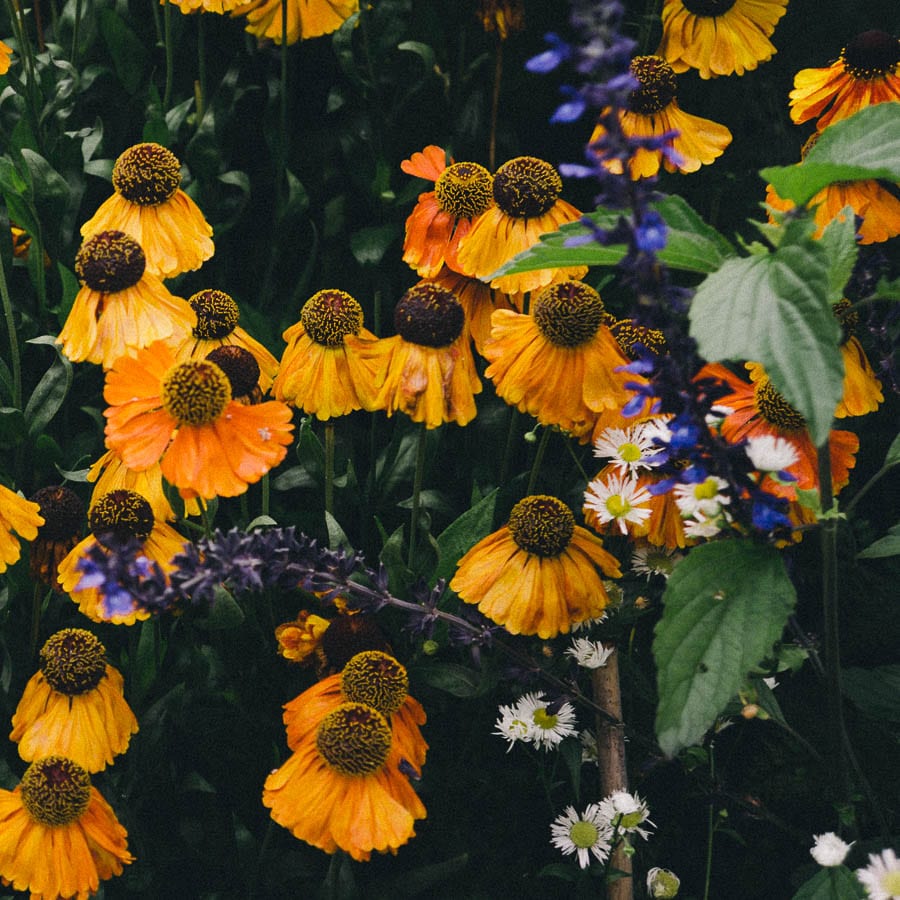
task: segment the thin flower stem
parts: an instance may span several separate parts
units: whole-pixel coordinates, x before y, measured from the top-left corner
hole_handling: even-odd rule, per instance
[[[845,515],[849,516],[859,502],[884,475],[900,464],[900,462],[895,462],[888,465],[882,466],[842,509]]]
[[[332,420],[328,420],[325,425],[325,511],[333,516],[334,510],[334,474],[335,452],[335,432],[334,425]]]
[[[79,39],[79,33],[82,10],[82,0],[76,0],[75,6],[71,50],[70,58],[73,65],[77,66],[78,59]]]
[[[287,4],[286,0],[282,0],[281,7],[281,30],[280,77],[280,95],[279,116],[281,160],[281,169],[278,173],[279,184],[285,179],[284,171],[287,167],[288,151],[288,56],[287,31],[288,23]]]
[[[30,649],[32,658],[37,658],[41,618],[43,602],[43,598],[40,584],[35,583],[33,590]]]
[[[518,412],[514,407],[510,407],[509,412],[509,423],[498,484],[502,486],[506,483],[511,465],[512,449],[517,434],[518,416]]]
[[[261,515],[266,516],[270,516],[270,477],[269,473],[265,473],[260,480],[261,494]]]
[[[715,833],[715,815],[712,802],[708,808],[707,839],[706,864],[703,900],[708,900],[710,893],[713,857],[713,845]],[[713,784],[715,779],[715,768],[714,741],[711,741],[709,747],[709,767],[710,783]]]
[[[202,498],[198,498],[197,501],[200,511],[204,537],[210,539],[212,535],[212,523],[209,517],[209,512],[207,503]]]
[[[174,61],[171,28],[171,10],[172,4],[168,2],[164,4],[163,14],[163,18],[165,53],[166,62],[165,77],[165,85],[162,109],[164,115],[168,111],[171,101],[173,87],[174,71]]]
[[[532,467],[526,492],[526,496],[531,496],[534,492],[537,482],[540,469],[546,450],[547,444],[549,440],[551,429],[544,427],[537,449]]]
[[[205,29],[204,25],[205,17],[200,14],[194,17],[197,23],[198,82],[195,86],[196,128],[199,132],[205,112],[207,93],[206,66],[206,52]]]
[[[2,299],[3,310],[9,336],[12,382],[12,406],[16,409],[22,409],[22,385],[21,362],[17,330],[15,324],[12,303],[5,275],[5,268],[0,256],[0,299]]]
[[[488,153],[489,169],[493,172],[496,168],[496,139],[503,65],[503,47],[504,41],[498,38],[495,59],[494,80],[492,94],[492,102]]]
[[[409,544],[408,565],[409,571],[414,571],[415,554],[417,539],[419,511],[422,486],[423,482],[426,451],[426,429],[423,422],[419,427],[413,488]]]

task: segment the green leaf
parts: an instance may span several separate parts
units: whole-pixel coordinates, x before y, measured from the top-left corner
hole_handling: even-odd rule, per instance
[[[889,530],[888,534],[874,542],[857,554],[857,558],[867,559],[876,558],[881,558],[900,555],[900,524],[892,526]]]
[[[378,265],[383,259],[389,248],[399,236],[399,232],[394,225],[383,225],[379,226],[367,226],[350,235],[350,249],[356,261],[362,265]]]
[[[50,164],[45,158],[32,150],[25,148],[21,151],[23,160],[28,170],[36,202],[43,204],[60,214],[65,210],[71,191],[70,185]]]
[[[864,898],[866,894],[865,890],[852,871],[844,865],[820,868],[813,877],[803,884],[793,896],[792,900],[853,900],[853,898]]]
[[[702,220],[698,214],[679,196],[668,196],[650,205],[663,217],[669,228],[667,246],[657,254],[659,259],[671,268],[705,274],[713,272],[734,254],[734,250],[725,238]],[[625,255],[628,249],[622,244],[605,246],[593,241],[575,246],[566,246],[566,242],[575,237],[591,236],[592,232],[578,221],[562,226],[558,231],[542,236],[539,244],[516,256],[497,271],[495,275],[518,273],[536,269],[582,265],[595,266],[615,266]],[[607,229],[613,228],[621,214],[618,210],[600,208],[587,216],[600,228]]]
[[[876,719],[900,723],[900,664],[892,664],[869,669],[850,667],[842,671],[842,686],[844,692],[858,708]]]
[[[27,425],[21,410],[11,407],[1,407],[0,412],[0,447],[9,448],[16,446],[22,443],[27,435]]]
[[[798,205],[805,204],[827,185],[839,181],[882,179],[900,183],[900,132],[898,110],[892,103],[881,103],[863,109],[851,117],[835,123],[822,132],[802,163],[785,167],[772,167],[761,170],[761,177],[771,183],[780,197],[794,201]]]
[[[415,679],[425,683],[430,686],[460,698],[470,698],[482,695],[489,689],[489,682],[483,671],[477,671],[456,663],[448,662],[439,662],[415,669]]]
[[[40,234],[40,225],[32,199],[32,188],[30,184],[17,169],[12,160],[3,155],[0,159],[0,192],[2,192],[7,209],[9,219],[23,229],[30,235]]]
[[[884,467],[894,466],[895,465],[900,464],[900,433],[893,440],[885,458]]]
[[[455,571],[458,560],[478,541],[490,533],[499,489],[495,489],[487,495],[448,526],[437,538],[439,557],[438,564],[433,577],[433,583],[442,578],[449,580]]]
[[[829,280],[829,296],[835,299],[831,302],[836,302],[843,297],[844,289],[850,279],[858,254],[858,246],[855,239],[856,229],[853,211],[849,206],[843,209],[843,219],[837,217],[828,224],[818,240],[819,244],[825,248],[829,262],[828,274]]]
[[[846,262],[836,236],[829,248],[810,237],[811,222],[791,221],[785,227],[784,239],[772,254],[727,260],[718,271],[707,277],[698,288],[690,308],[690,330],[706,360],[750,360],[763,364],[775,388],[804,416],[815,445],[820,446],[829,435],[835,408],[842,394],[843,366],[839,348],[840,328],[830,306],[841,297],[833,288]]]
[[[657,739],[667,756],[700,740],[722,709],[742,686],[749,671],[771,652],[796,601],[795,592],[777,549],[742,539],[726,539],[696,547],[673,572],[666,586],[663,616],[657,625],[653,650],[656,661],[659,699],[656,723]]]
[[[68,267],[57,261],[57,270],[60,280],[62,291],[62,296],[57,314],[61,323],[64,323],[71,309],[80,287],[78,280],[74,273]]]
[[[900,300],[900,279],[896,279],[892,281],[888,281],[883,275],[877,283],[873,296],[880,299],[896,300]]]
[[[69,360],[57,352],[56,358],[36,386],[26,404],[24,415],[28,425],[28,436],[33,437],[43,432],[46,427],[60,409],[70,389],[73,376],[73,367]]]
[[[436,59],[434,50],[430,45],[417,41],[405,41],[398,44],[397,49],[401,51],[411,52],[419,57],[424,64],[425,71],[430,75],[434,72]]]
[[[198,626],[210,630],[227,630],[237,628],[244,622],[245,614],[236,599],[225,587],[219,585],[214,588],[214,599],[208,613],[203,616],[198,616],[195,620]]]
[[[125,23],[124,19],[111,9],[105,8],[98,11],[100,31],[110,53],[118,79],[129,94],[136,94],[142,82],[146,58],[146,51],[143,43]]]

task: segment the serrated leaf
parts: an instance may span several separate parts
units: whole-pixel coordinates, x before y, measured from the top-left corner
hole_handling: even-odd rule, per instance
[[[698,344],[700,353],[708,360],[751,360],[763,364],[775,388],[804,416],[815,445],[820,446],[828,436],[836,406],[842,394],[843,366],[839,348],[840,328],[830,305],[840,299],[833,291],[835,260],[823,244],[813,240],[809,233],[810,224],[795,220],[786,225],[784,240],[773,253],[726,261],[720,269],[705,279],[698,288],[690,308],[690,332]]]
[[[900,523],[891,527],[886,535],[874,542],[857,554],[857,558],[867,559],[876,558],[881,558],[900,555]]]
[[[842,219],[839,215],[829,223],[818,240],[819,244],[825,248],[829,262],[828,272],[830,297],[835,298],[832,302],[836,302],[843,297],[844,289],[850,279],[858,254],[858,245],[855,238],[856,232],[854,213],[850,207],[845,207],[842,211]]]
[[[900,110],[892,103],[880,103],[865,108],[848,118],[833,124],[823,131],[801,164],[782,167],[772,167],[761,170],[761,177],[771,183],[780,197],[794,201],[798,205],[805,204],[828,184],[841,181],[879,179],[900,182]]]
[[[670,268],[706,274],[713,272],[734,254],[734,249],[722,235],[706,223],[680,196],[668,196],[649,205],[661,215],[668,227],[667,246],[656,255]],[[496,275],[524,272],[536,269],[582,265],[595,266],[615,266],[626,256],[627,248],[622,244],[605,246],[593,241],[575,246],[565,246],[573,238],[589,236],[593,233],[581,223],[575,222],[563,226],[556,232],[541,236],[540,243],[515,257],[497,270]],[[613,228],[622,212],[601,208],[586,216],[602,229]]]
[[[748,672],[771,652],[797,599],[778,550],[743,539],[728,539],[695,547],[670,576],[664,596],[664,614],[657,625],[653,650],[656,661],[659,699],[656,723],[657,739],[667,756],[700,740],[720,712],[743,685]]]
[[[852,900],[866,897],[865,890],[852,871],[845,866],[841,865],[820,868],[793,896],[792,900]]]

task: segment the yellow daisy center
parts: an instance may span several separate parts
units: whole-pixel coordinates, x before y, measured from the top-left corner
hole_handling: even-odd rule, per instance
[[[180,164],[176,156],[166,148],[156,143],[141,143],[131,147],[119,156],[113,169],[112,180],[114,189],[127,200],[141,206],[153,206],[161,204],[170,199],[177,191],[181,183]]]
[[[729,10],[735,5],[736,0],[682,0],[684,7],[691,13],[696,16],[705,17],[716,17],[722,15]]]
[[[801,414],[788,403],[785,399],[771,384],[770,380],[766,377],[757,382],[755,386],[755,406],[760,415],[768,424],[785,431],[798,431],[806,427],[805,420]]]
[[[236,345],[224,345],[208,353],[205,358],[220,368],[225,374],[228,380],[232,398],[244,397],[252,393],[259,383],[260,369],[258,362],[251,352]]]
[[[857,35],[842,51],[841,55],[845,71],[855,79],[868,81],[880,78],[896,73],[900,62],[900,40],[882,31],[870,30]]]
[[[386,761],[391,747],[392,733],[385,717],[377,710],[363,703],[349,702],[343,704],[323,718],[316,735],[316,747],[326,762],[340,774],[348,776],[365,776],[378,771]]]
[[[440,210],[457,218],[471,218],[481,214],[490,207],[493,201],[493,178],[486,168],[474,162],[461,162],[450,165],[442,172],[435,183],[435,196]]]
[[[859,313],[846,298],[845,298],[832,305],[833,314],[838,320],[841,326],[842,332],[841,344],[845,343],[856,333],[856,327],[859,323]]]
[[[900,871],[893,870],[887,872],[880,878],[878,886],[883,893],[892,897],[900,895]]]
[[[507,215],[514,218],[529,218],[544,215],[554,206],[562,191],[562,181],[557,171],[551,164],[533,157],[524,156],[512,159],[500,167],[494,176],[493,189],[493,197],[498,207]]]
[[[631,93],[629,100],[630,111],[643,115],[652,115],[664,109],[675,99],[677,92],[677,81],[674,71],[667,61],[661,57],[652,55],[634,57],[630,66],[631,73],[640,86]]]
[[[197,316],[197,323],[193,330],[193,334],[196,338],[204,340],[220,340],[230,335],[238,324],[240,316],[237,304],[230,295],[222,291],[211,289],[195,293],[188,301]]]
[[[612,322],[609,327],[623,353],[630,359],[637,359],[640,354],[639,345],[654,355],[662,355],[666,349],[665,337],[662,331],[658,329],[652,329],[638,324],[629,318]]]
[[[584,849],[589,849],[594,845],[599,836],[599,831],[596,825],[589,821],[584,820],[580,820],[571,827],[569,834],[570,839],[577,848]]]
[[[109,492],[100,497],[89,511],[89,526],[92,533],[99,539],[103,536],[112,534],[114,538],[121,540],[133,538],[143,541],[150,535],[154,524],[154,515],[149,502],[137,492],[125,489],[118,489]]]
[[[552,344],[562,347],[577,347],[590,341],[596,334],[603,321],[604,305],[597,291],[583,282],[570,280],[548,286],[534,299],[532,314],[536,324],[541,332]]]
[[[535,710],[532,717],[535,725],[540,728],[546,730],[552,730],[558,725],[558,715],[550,714],[546,708],[541,707]]]
[[[716,497],[719,491],[718,484],[715,478],[710,477],[694,486],[693,491],[694,497],[698,500],[710,500]]]
[[[625,442],[617,448],[619,456],[623,461],[632,463],[636,462],[642,458],[642,452],[639,446],[631,442]]]
[[[559,556],[568,546],[574,533],[575,523],[574,516],[570,509],[559,499],[546,495],[535,495],[524,498],[512,508],[508,524],[511,535],[519,548],[529,553],[546,558]]]
[[[162,389],[162,406],[179,424],[199,426],[208,424],[217,420],[232,397],[229,380],[224,371],[213,363],[206,361],[191,361],[174,366],[164,377]]]
[[[90,800],[91,783],[89,775],[83,768],[67,758],[51,756],[33,762],[23,775],[20,785],[20,793],[23,805],[32,818],[39,823],[50,826],[65,826],[78,820],[87,810]]]
[[[348,701],[363,703],[376,709],[386,716],[396,712],[402,705],[408,694],[409,681],[406,669],[395,659],[386,653],[375,650],[370,650],[355,655],[346,665],[341,676],[341,690]]]
[[[84,629],[68,628],[57,632],[46,641],[40,652],[40,671],[53,690],[71,696],[86,693],[96,688],[106,671],[105,648],[96,636]]]
[[[464,311],[455,294],[434,282],[425,281],[411,287],[402,297],[395,308],[394,321],[396,331],[408,342],[435,348],[448,346],[461,335],[465,320]]]
[[[64,486],[46,486],[35,492],[30,499],[40,506],[40,514],[44,519],[44,524],[39,527],[39,538],[48,541],[63,541],[78,535],[84,518],[84,505],[79,497],[70,489]]]
[[[623,829],[632,829],[641,824],[644,818],[644,814],[640,809],[634,812],[621,814],[614,823]]]
[[[301,311],[300,321],[309,337],[318,344],[328,347],[340,347],[345,336],[358,334],[363,326],[363,312],[359,303],[349,294],[343,291],[330,289],[317,292],[305,303]]]
[[[620,494],[612,494],[605,500],[605,506],[612,517],[617,519],[626,516],[633,508],[631,504]]]
[[[132,287],[140,281],[146,266],[146,259],[143,250],[135,240],[121,231],[111,230],[102,232],[84,241],[76,255],[75,264],[75,272],[79,279],[92,290],[104,293],[115,293]]]

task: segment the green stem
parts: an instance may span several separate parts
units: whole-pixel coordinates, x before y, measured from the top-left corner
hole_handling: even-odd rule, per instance
[[[282,29],[280,63],[280,87],[281,91],[280,102],[280,144],[282,157],[280,161],[282,170],[278,172],[279,183],[284,177],[284,170],[287,166],[288,153],[288,48],[286,36],[287,28],[287,0],[282,0],[281,9],[281,19]]]
[[[168,111],[171,101],[173,87],[174,69],[174,61],[171,29],[171,13],[172,4],[167,2],[164,6],[163,12],[164,34],[165,53],[166,61],[166,74],[165,87],[163,101],[163,116]]]
[[[489,168],[492,173],[496,167],[496,137],[500,98],[500,93],[503,65],[503,40],[498,40],[495,59],[494,82],[493,86],[488,154]]]
[[[209,517],[209,512],[207,503],[202,498],[198,498],[197,502],[200,510],[202,524],[204,537],[211,538],[212,534],[212,523]]]
[[[206,52],[205,41],[204,15],[200,13],[194,17],[197,22],[198,81],[198,86],[195,86],[196,124],[196,129],[199,131],[205,112],[205,108],[207,93],[206,66],[205,61]]]
[[[71,60],[73,65],[77,66],[79,39],[79,32],[82,9],[82,0],[76,0],[74,14],[74,18],[72,38]]]
[[[517,434],[518,412],[514,407],[510,407],[509,414],[509,423],[499,478],[498,484],[501,486],[505,484],[508,478],[511,465],[513,446]]]
[[[327,420],[325,427],[325,511],[333,515],[334,511],[334,473],[335,451],[335,432],[334,425],[332,420]]]
[[[708,900],[710,893],[712,871],[713,855],[713,845],[716,827],[715,826],[715,814],[712,802],[710,802],[708,809],[707,838],[707,846],[704,889],[703,900]],[[710,742],[709,749],[709,765],[710,782],[713,786],[715,782],[715,769],[714,742]]]
[[[261,497],[261,515],[266,516],[270,516],[270,477],[268,472],[260,479]]]
[[[546,427],[543,430],[532,467],[526,492],[526,496],[531,496],[534,492],[543,458],[545,454],[551,431],[552,430]]]
[[[36,658],[38,653],[38,647],[40,631],[40,625],[43,601],[41,585],[36,582],[33,589],[32,609],[30,649],[32,658]]]
[[[859,502],[884,475],[900,464],[900,462],[895,462],[890,464],[882,466],[856,494],[847,504],[843,506],[843,511],[848,517]]]
[[[11,360],[11,372],[13,381],[12,388],[12,406],[16,409],[22,409],[22,386],[21,363],[17,331],[15,324],[12,303],[5,275],[5,268],[0,256],[0,296],[2,300],[3,310],[9,336]]]
[[[408,563],[408,568],[414,572],[415,553],[421,492],[422,488],[426,453],[426,429],[424,423],[419,426],[419,431],[416,456],[412,501]]]

